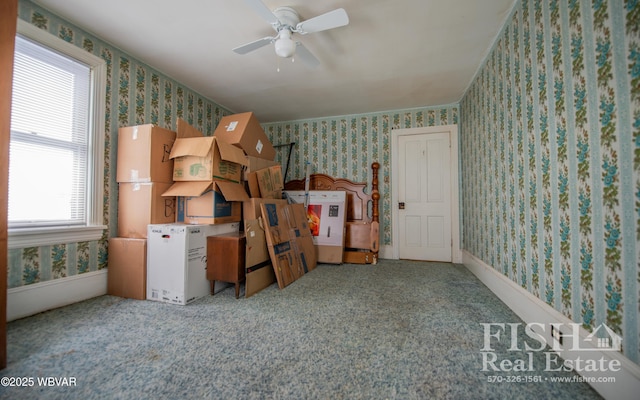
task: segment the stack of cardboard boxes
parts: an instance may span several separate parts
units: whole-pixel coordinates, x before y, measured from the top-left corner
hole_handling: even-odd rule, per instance
[[[173,162],[169,157],[177,133],[152,125],[135,126],[119,128],[118,141],[116,180],[118,184],[118,222],[117,237],[109,239],[108,258],[108,294],[135,299],[146,299],[147,247],[147,224],[171,223],[175,221],[175,197],[163,197],[162,195],[172,184]]]
[[[245,263],[246,267],[245,293],[247,297],[278,281],[281,288],[279,269],[272,267],[270,233],[263,222],[261,204],[268,202],[285,208],[287,202],[282,200],[283,180],[280,167],[275,161],[275,150],[252,112],[223,117],[212,136],[207,137],[179,118],[176,133],[150,125],[122,128],[119,132],[118,155],[119,208],[118,237],[109,241],[109,294],[125,297],[161,301],[178,304],[186,304],[210,292],[206,277],[206,236],[244,232],[246,239]],[[292,237],[292,265],[300,266],[300,271],[309,271],[315,267],[315,251],[307,238],[308,225],[301,229],[307,218],[288,212],[280,222]],[[136,293],[122,289],[135,281]]]

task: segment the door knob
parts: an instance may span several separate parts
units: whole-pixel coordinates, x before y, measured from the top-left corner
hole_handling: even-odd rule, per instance
[[[404,202],[400,202],[398,203],[399,209],[405,209],[405,204]]]

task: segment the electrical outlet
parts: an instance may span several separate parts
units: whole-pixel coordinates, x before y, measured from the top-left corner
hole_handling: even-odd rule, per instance
[[[551,325],[551,335],[554,340],[560,345],[564,344],[563,343],[563,337],[557,327],[553,325]]]

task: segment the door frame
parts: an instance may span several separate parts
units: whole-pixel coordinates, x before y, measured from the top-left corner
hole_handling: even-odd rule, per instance
[[[459,182],[459,164],[458,125],[453,125],[447,125],[427,127],[392,129],[391,134],[391,186],[392,190],[391,197],[392,243],[392,255],[393,259],[399,259],[398,208],[398,157],[399,137],[403,136],[441,133],[445,131],[449,133],[450,141],[450,155],[451,199],[452,204],[451,209],[452,263],[462,263],[460,215]]]
[[[18,0],[9,0],[0,3],[0,126],[0,370],[7,367],[7,307],[8,229],[7,215],[8,199],[8,165],[10,141],[10,130],[13,72],[14,53],[18,14]]]

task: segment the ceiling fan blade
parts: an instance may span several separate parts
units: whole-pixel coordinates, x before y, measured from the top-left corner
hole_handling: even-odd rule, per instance
[[[271,37],[265,37],[255,41],[242,45],[233,49],[233,51],[239,54],[245,54],[249,52],[253,51],[269,44],[275,39]]]
[[[296,50],[295,57],[299,59],[308,66],[312,68],[316,68],[320,65],[320,61],[300,42],[296,42]]]
[[[278,19],[268,7],[260,0],[245,0],[245,3],[251,7],[258,15],[274,26],[274,27],[280,23]]]
[[[298,23],[296,27],[296,32],[302,34],[312,33],[335,28],[347,25],[349,21],[348,15],[344,9],[340,8],[335,10],[334,10],[302,22]]]

